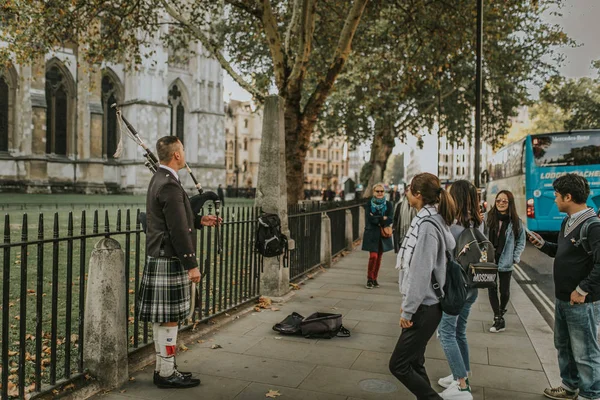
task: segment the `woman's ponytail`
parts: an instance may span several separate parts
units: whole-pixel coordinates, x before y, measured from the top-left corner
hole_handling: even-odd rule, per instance
[[[438,213],[440,214],[448,226],[452,225],[456,217],[456,206],[454,201],[451,195],[447,191],[442,188],[440,188]]]

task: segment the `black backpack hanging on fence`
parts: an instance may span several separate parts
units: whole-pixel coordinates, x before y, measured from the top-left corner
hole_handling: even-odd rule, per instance
[[[272,257],[279,256],[287,252],[288,244],[288,239],[281,231],[281,222],[279,216],[276,214],[272,214],[262,213],[258,219],[258,226],[256,232],[255,246],[258,253],[265,257]]]

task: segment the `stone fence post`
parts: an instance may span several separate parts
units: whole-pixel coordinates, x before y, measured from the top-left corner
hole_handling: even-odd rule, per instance
[[[294,249],[293,238],[289,238],[287,199],[286,164],[285,151],[284,110],[283,98],[274,95],[266,97],[264,107],[262,136],[255,206],[259,208],[266,213],[274,213],[278,215],[281,221],[281,232],[288,236],[290,250]],[[272,297],[281,297],[289,292],[289,268],[284,268],[283,263],[284,257],[271,257],[264,259],[264,269],[260,279],[261,294]]]
[[[332,263],[332,255],[331,232],[331,222],[326,212],[323,212],[321,219],[321,240],[320,259],[323,266],[327,268],[331,267]]]
[[[345,215],[345,232],[346,246],[346,250],[351,251],[353,250],[353,218],[351,210],[347,209],[346,208]]]
[[[90,258],[85,304],[84,341],[84,364],[91,374],[99,380],[102,387],[107,389],[117,387],[128,381],[128,357],[126,299],[124,253],[119,243],[111,238],[102,238],[95,246]]]
[[[365,209],[362,205],[360,206],[359,207],[359,217],[358,215],[359,221],[359,228],[358,226],[359,232],[359,239],[362,240],[363,238],[366,220],[365,222],[366,215],[365,214]]]

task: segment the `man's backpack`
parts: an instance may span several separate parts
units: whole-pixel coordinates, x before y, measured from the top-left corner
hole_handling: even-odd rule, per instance
[[[590,245],[588,238],[589,227],[596,224],[600,224],[600,218],[596,216],[588,218],[584,221],[580,230],[579,239],[573,244],[577,247],[581,246],[585,250],[588,255],[592,254],[593,250]]]
[[[476,228],[465,228],[461,233],[456,240],[456,249],[455,247],[456,260],[463,268],[467,272],[469,288],[492,288],[496,286],[498,267],[493,261],[495,251],[493,246],[486,236]],[[491,256],[492,262],[488,261]]]
[[[258,219],[258,225],[256,233],[255,247],[259,254],[265,257],[272,257],[279,256],[287,252],[288,244],[288,240],[286,235],[282,234],[281,229],[281,222],[279,216],[276,214],[272,214],[262,213]]]
[[[469,286],[467,274],[460,264],[455,260],[450,252],[446,251],[447,262],[446,263],[446,279],[443,289],[443,293],[434,273],[432,271],[431,280],[434,291],[441,305],[442,309],[446,314],[455,316],[460,313],[467,299]],[[431,222],[441,234],[441,229],[432,219],[426,219],[422,222]]]

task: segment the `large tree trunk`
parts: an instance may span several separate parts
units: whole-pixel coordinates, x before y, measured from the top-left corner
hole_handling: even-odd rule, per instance
[[[308,120],[301,114],[299,101],[291,99],[286,99],[285,116],[286,150],[286,166],[287,184],[288,204],[297,204],[299,200],[304,199],[304,167],[306,155],[309,147],[311,134],[315,124]]]
[[[373,164],[372,172],[364,192],[364,196],[368,197],[372,195],[372,188],[374,184],[382,182],[387,162],[395,145],[394,137],[392,127],[388,124],[382,124],[378,128],[372,142],[371,147],[370,163]]]

